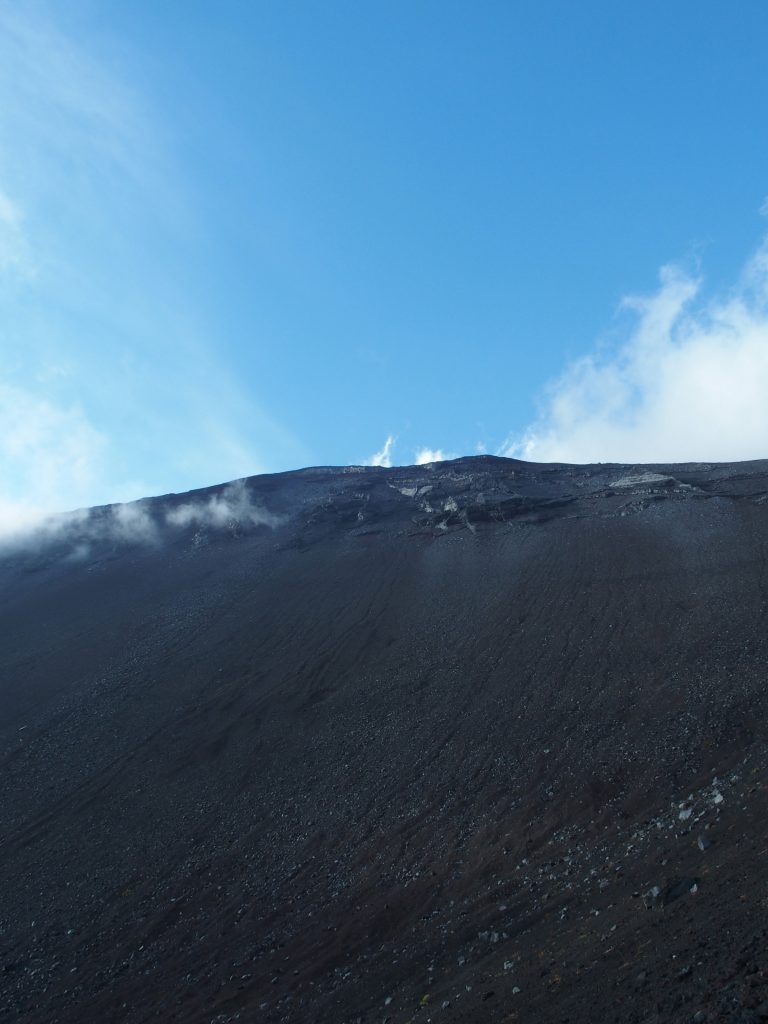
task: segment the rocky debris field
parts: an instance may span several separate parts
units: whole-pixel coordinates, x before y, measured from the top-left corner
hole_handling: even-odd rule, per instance
[[[324,467],[79,513],[0,550],[0,1021],[51,1024],[118,1022],[403,1024],[429,1022],[637,1022],[768,1022],[768,463],[661,466],[543,466],[483,457],[402,469]]]

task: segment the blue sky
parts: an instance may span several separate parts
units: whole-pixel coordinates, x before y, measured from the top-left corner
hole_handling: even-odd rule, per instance
[[[768,455],[768,251],[764,245],[768,163],[764,110],[768,98],[767,7],[756,0],[733,7],[714,2],[317,3],[183,0],[52,4],[0,1],[0,529],[47,511],[190,488],[255,473],[318,464],[412,461],[485,451],[546,460],[738,459]]]

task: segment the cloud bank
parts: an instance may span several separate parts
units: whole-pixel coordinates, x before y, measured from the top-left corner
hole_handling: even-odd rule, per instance
[[[624,299],[623,307],[634,313],[634,325],[623,342],[607,351],[598,349],[571,364],[547,391],[539,417],[521,436],[508,438],[498,454],[541,462],[630,462],[735,461],[768,457],[768,240],[746,266],[736,286],[725,298],[707,301],[701,297],[702,282],[674,265],[662,268],[658,290],[653,295]]]

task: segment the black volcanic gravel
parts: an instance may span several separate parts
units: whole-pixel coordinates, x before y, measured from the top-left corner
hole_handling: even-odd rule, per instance
[[[133,510],[98,509],[0,552],[0,1020],[31,1024],[297,1022],[340,1024],[679,1022],[768,1022],[768,463],[667,466],[547,466],[483,457],[402,469],[324,468],[250,479],[237,486],[149,500]]]

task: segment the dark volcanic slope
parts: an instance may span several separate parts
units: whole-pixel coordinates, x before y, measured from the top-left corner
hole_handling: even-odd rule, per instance
[[[51,1024],[82,1022],[453,1022],[756,1021],[768,1019],[765,930],[768,907],[768,695],[768,463],[639,467],[534,465],[479,457],[409,469],[319,469],[250,479],[238,487],[156,499],[137,507],[99,509],[0,559],[0,799],[0,1021]]]

